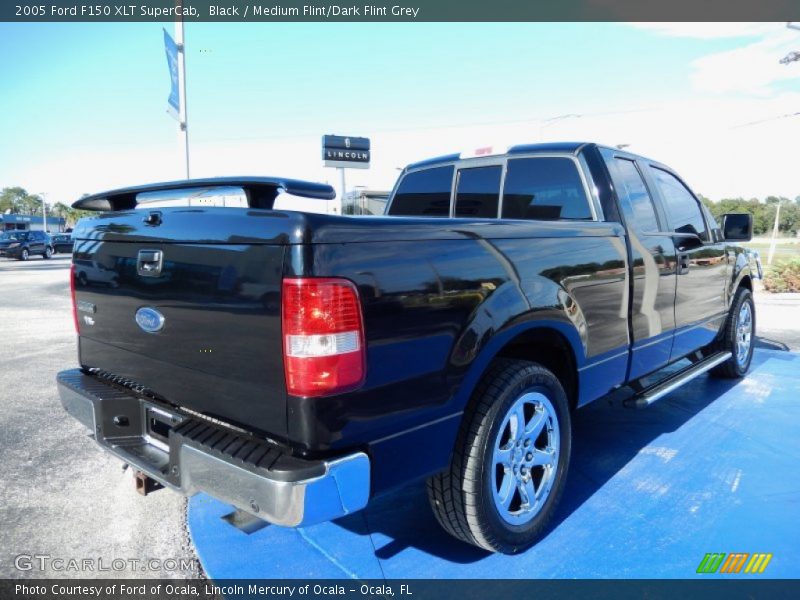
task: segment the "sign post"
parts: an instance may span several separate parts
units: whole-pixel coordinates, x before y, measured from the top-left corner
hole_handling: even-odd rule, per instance
[[[351,137],[331,135],[323,135],[322,140],[322,156],[325,167],[339,168],[341,181],[340,204],[340,212],[343,205],[346,190],[345,173],[345,168],[352,168],[369,169],[371,156],[370,149],[370,139],[361,137]]]

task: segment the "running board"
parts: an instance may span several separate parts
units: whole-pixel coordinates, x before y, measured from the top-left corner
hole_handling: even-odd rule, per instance
[[[666,395],[688,382],[731,358],[732,352],[722,352],[714,354],[675,373],[651,386],[644,389],[624,401],[625,406],[643,408],[649,406]]]

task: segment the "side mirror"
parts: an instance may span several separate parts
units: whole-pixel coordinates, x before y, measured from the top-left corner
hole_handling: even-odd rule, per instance
[[[747,213],[729,213],[722,216],[722,230],[725,241],[749,241],[752,239],[753,227],[753,219],[751,214]]]

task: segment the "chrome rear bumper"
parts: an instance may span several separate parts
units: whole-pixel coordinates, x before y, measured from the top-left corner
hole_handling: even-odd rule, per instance
[[[131,391],[75,369],[58,373],[57,382],[62,404],[67,412],[90,429],[95,440],[104,449],[167,487],[189,496],[202,492],[272,523],[292,527],[309,525],[334,519],[359,510],[368,503],[370,484],[370,463],[366,454],[360,452],[330,460],[306,460],[293,456],[285,449],[273,443],[162,406]]]

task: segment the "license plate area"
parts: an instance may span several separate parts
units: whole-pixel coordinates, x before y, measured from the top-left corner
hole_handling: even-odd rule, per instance
[[[145,432],[144,436],[147,442],[167,452],[169,451],[169,433],[184,420],[183,416],[168,411],[156,406],[145,404],[144,409]]]

